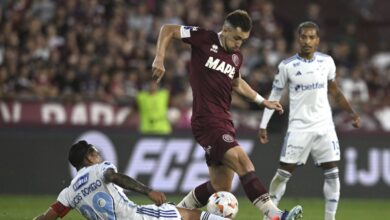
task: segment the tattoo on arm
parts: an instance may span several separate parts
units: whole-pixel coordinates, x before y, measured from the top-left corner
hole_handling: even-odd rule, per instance
[[[125,189],[135,191],[142,194],[146,195],[153,190],[149,188],[149,187],[138,181],[126,175],[120,173],[116,173],[114,170],[110,169],[106,171],[105,176],[107,181],[115,184]]]
[[[151,191],[153,191],[150,188],[140,182],[125,175],[118,173],[117,174],[117,179],[114,183],[126,189],[132,190],[143,194],[147,194]]]

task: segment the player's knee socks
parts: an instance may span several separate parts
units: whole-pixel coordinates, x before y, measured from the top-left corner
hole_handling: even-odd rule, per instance
[[[287,171],[282,169],[278,169],[275,175],[272,180],[270,185],[269,192],[271,198],[275,205],[277,205],[284,194],[286,189],[286,185],[292,175],[291,173]]]
[[[337,209],[338,204],[340,195],[340,186],[339,175],[339,171],[337,167],[334,168],[326,170],[324,170],[324,188],[323,188],[325,199],[325,220],[334,220]]]
[[[198,186],[193,190],[189,192],[177,206],[179,207],[192,209],[196,208],[200,208],[206,205],[209,198],[215,191],[213,187],[212,186],[210,181],[208,181]]]
[[[241,183],[247,196],[254,205],[265,215],[269,217],[280,216],[282,213],[282,211],[276,207],[272,201],[271,202],[270,197],[266,189],[259,179],[256,175],[254,171],[252,171],[240,177]]]
[[[231,220],[227,218],[226,218],[213,214],[212,214],[208,212],[202,211],[202,212],[200,216],[200,220]]]

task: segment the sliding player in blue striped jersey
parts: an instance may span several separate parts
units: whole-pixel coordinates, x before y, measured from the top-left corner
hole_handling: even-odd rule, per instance
[[[281,62],[279,66],[279,70],[274,80],[273,87],[269,100],[278,101],[281,97],[283,88],[288,86],[290,103],[289,122],[288,131],[285,138],[280,158],[280,166],[275,175],[271,183],[269,191],[271,197],[275,204],[278,204],[285,191],[287,183],[296,167],[305,164],[310,153],[317,165],[322,167],[325,179],[323,191],[326,200],[325,211],[325,220],[334,220],[338,204],[340,191],[339,175],[337,163],[340,159],[340,152],[338,139],[335,130],[332,118],[332,114],[328,99],[328,91],[340,107],[349,113],[352,119],[352,123],[354,127],[360,127],[360,118],[353,110],[344,96],[337,86],[335,79],[336,77],[336,68],[332,57],[315,51],[320,41],[318,26],[312,22],[303,22],[298,28],[300,51],[299,53]],[[268,139],[266,127],[273,113],[273,110],[265,109],[260,126],[259,137],[261,143],[267,143]]]
[[[70,210],[75,209],[83,215],[86,219],[93,220],[228,220],[219,216],[197,210],[193,210],[182,208],[177,208],[173,205],[165,203],[166,199],[164,193],[153,190],[139,182],[123,174],[117,172],[116,167],[109,162],[102,162],[100,155],[96,148],[85,141],[80,141],[71,147],[68,158],[70,162],[78,171],[75,177],[71,182],[69,186],[62,190],[58,197],[56,202],[50,206],[46,212],[35,218],[35,220],[54,220],[60,217],[64,217]],[[156,204],[154,205],[137,205],[130,201],[124,193],[117,186],[138,192],[147,196]]]

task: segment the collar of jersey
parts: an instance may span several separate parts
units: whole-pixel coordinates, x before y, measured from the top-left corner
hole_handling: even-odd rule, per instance
[[[218,32],[217,34],[220,46],[223,48],[223,46],[221,40],[221,32]]]
[[[314,61],[316,59],[316,55],[314,53],[313,56],[311,59],[306,59],[302,57],[299,56],[299,54],[296,54],[296,58],[301,61],[308,63],[310,63]]]
[[[85,167],[81,168],[80,170],[78,170],[76,175],[80,173],[84,172],[84,169],[85,171],[87,167]]]

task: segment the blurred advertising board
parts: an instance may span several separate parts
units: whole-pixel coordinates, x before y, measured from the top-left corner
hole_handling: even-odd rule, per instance
[[[45,126],[49,125],[72,126],[101,126],[130,127],[135,125],[130,123],[129,122],[128,117],[131,112],[131,107],[101,102],[81,102],[70,104],[55,102],[18,102],[20,101],[4,102],[0,101],[0,127],[4,127],[12,125],[24,125]]]
[[[67,154],[70,145],[78,140],[84,139],[98,147],[105,159],[110,161],[117,165],[119,171],[127,174],[158,190],[171,194],[186,193],[194,187],[208,179],[208,171],[204,161],[204,150],[194,142],[190,130],[176,131],[168,136],[144,136],[131,129],[98,128],[45,126],[47,127],[6,127],[0,128],[0,137],[1,149],[0,158],[1,164],[0,168],[2,175],[0,183],[0,194],[55,194],[68,184],[75,171],[67,161]],[[342,153],[342,159],[340,163],[340,173],[342,196],[349,197],[387,197],[390,186],[390,136],[385,134],[346,134],[339,136]],[[256,132],[239,132],[237,134],[240,143],[251,158],[256,168],[256,172],[264,183],[268,186],[278,166],[279,153],[283,138],[283,134],[270,134],[271,143],[261,146],[256,139]],[[314,166],[310,158],[306,165],[296,170],[287,188],[286,196],[309,197],[322,197],[323,175],[321,169]],[[232,187],[235,193],[244,195],[236,176]]]

